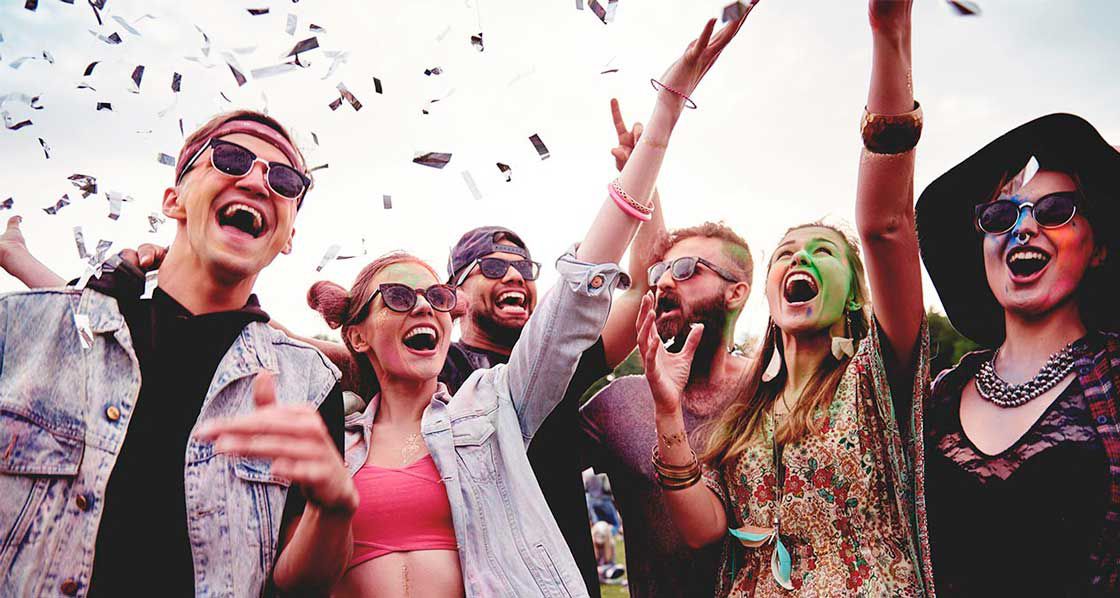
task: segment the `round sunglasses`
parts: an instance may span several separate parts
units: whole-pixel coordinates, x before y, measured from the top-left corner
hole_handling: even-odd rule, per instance
[[[190,158],[176,182],[178,184],[206,149],[212,148],[210,159],[212,167],[223,174],[233,177],[243,177],[251,171],[255,163],[260,162],[265,163],[266,179],[269,188],[276,194],[291,200],[299,200],[310,186],[311,179],[291,166],[278,162],[266,161],[258,157],[250,150],[233,142],[212,138],[205,144]]]
[[[1011,231],[1019,220],[1023,210],[1030,208],[1036,222],[1043,228],[1056,228],[1064,225],[1071,221],[1077,212],[1077,195],[1070,192],[1060,192],[1047,195],[1034,202],[1018,203],[1008,199],[1002,199],[976,206],[976,224],[980,231],[990,234],[999,235]]]
[[[386,307],[395,312],[402,313],[407,313],[415,307],[418,295],[423,295],[428,303],[434,310],[442,312],[449,312],[455,307],[457,300],[455,291],[451,286],[444,284],[434,284],[425,289],[415,288],[399,283],[382,283],[370,296],[356,314],[351,323],[361,322],[368,315],[369,307],[375,298],[380,294]]]
[[[658,281],[667,270],[675,281],[683,281],[692,277],[696,272],[696,268],[698,264],[706,267],[722,278],[730,282],[739,282],[739,279],[730,272],[711,262],[700,257],[681,257],[674,260],[658,262],[651,266],[648,271],[648,282],[651,287],[655,287]]]
[[[507,260],[495,257],[485,257],[478,259],[464,270],[458,282],[461,286],[472,271],[474,265],[478,265],[480,271],[487,279],[500,279],[504,277],[510,267],[514,268],[525,281],[532,281],[538,278],[540,270],[540,263],[528,259],[516,260]]]

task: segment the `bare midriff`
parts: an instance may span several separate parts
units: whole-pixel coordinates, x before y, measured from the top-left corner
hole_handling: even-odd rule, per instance
[[[409,552],[392,552],[364,562],[349,569],[333,591],[332,596],[340,598],[371,596],[390,598],[416,598],[434,596],[453,598],[463,598],[465,594],[457,550],[418,550]]]

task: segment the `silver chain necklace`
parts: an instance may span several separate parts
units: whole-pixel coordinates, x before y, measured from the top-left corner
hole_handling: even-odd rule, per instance
[[[1054,387],[1072,371],[1075,361],[1072,342],[1050,356],[1042,368],[1033,378],[1017,385],[1010,384],[1001,378],[995,369],[995,362],[999,352],[997,349],[992,358],[981,365],[976,377],[976,386],[981,397],[1003,408],[1011,408],[1021,406],[1043,394]]]

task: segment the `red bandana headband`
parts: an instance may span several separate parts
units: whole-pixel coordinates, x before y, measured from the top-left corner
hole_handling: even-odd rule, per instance
[[[222,124],[207,137],[198,139],[182,148],[177,161],[175,176],[177,182],[181,178],[183,169],[188,161],[206,144],[212,139],[238,133],[250,135],[268,143],[282,152],[289,161],[297,170],[304,171],[305,167],[298,151],[292,143],[272,127],[256,121],[248,120],[233,120]]]

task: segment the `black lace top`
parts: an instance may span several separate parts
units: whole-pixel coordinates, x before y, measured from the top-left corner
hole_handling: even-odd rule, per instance
[[[935,387],[927,414],[925,433],[928,524],[936,590],[940,596],[1089,596],[1090,555],[1097,543],[1109,496],[1109,465],[1081,387],[1075,379],[1020,439],[998,455],[986,455],[970,442],[960,424],[960,398],[963,385],[973,377],[983,357],[967,360]]]

